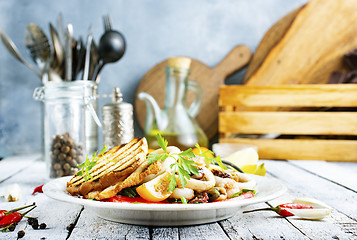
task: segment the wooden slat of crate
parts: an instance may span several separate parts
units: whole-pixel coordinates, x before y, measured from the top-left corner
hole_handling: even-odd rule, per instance
[[[357,112],[351,112],[291,112],[282,111],[282,107],[288,108],[301,107],[357,107],[357,85],[350,84],[342,85],[329,85],[294,85],[272,86],[221,86],[219,102],[220,106],[219,122],[220,142],[236,142],[253,144],[258,146],[260,157],[268,159],[306,159],[340,161],[357,161],[357,140],[339,140],[341,135],[357,136]],[[333,135],[328,139],[297,139],[276,139],[232,138],[240,134],[268,134],[271,133],[298,135]]]
[[[357,112],[221,112],[219,115],[219,126],[220,132],[228,132],[246,134],[264,134],[268,133],[291,134],[299,134],[327,135],[331,134],[338,135],[357,135]]]
[[[236,138],[221,138],[219,142],[226,143],[239,143],[252,144],[258,147],[259,155],[260,159],[278,159],[315,160],[338,161],[357,161],[357,141],[351,140],[335,140],[295,139],[258,139]]]
[[[344,85],[340,84],[331,84],[319,85],[306,84],[304,85],[292,85],[270,86],[221,86],[220,91],[219,102],[220,106],[232,106],[273,107],[346,107],[357,106],[357,84],[348,84]]]

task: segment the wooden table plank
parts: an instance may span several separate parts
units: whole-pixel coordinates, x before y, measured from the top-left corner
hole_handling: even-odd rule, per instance
[[[353,163],[349,163],[348,167],[341,164],[335,162],[331,162],[311,161],[295,160],[297,161],[289,161],[289,162],[306,170],[313,173],[337,183],[347,187],[348,188],[352,189],[357,192],[357,166],[357,162]],[[356,167],[352,168],[354,164]]]
[[[39,222],[45,222],[48,226],[46,230],[33,230],[24,220],[20,223],[15,232],[5,233],[0,233],[0,239],[16,239],[16,232],[22,228],[26,229],[26,239],[40,239],[44,237],[48,239],[66,239],[68,235],[67,226],[79,219],[68,239],[180,239],[308,239],[357,239],[357,215],[356,200],[357,196],[354,183],[348,181],[355,176],[356,164],[348,165],[342,163],[295,161],[290,162],[282,161],[265,161],[267,170],[288,186],[289,192],[282,197],[268,202],[273,206],[289,201],[295,197],[314,197],[330,205],[335,209],[331,216],[321,221],[311,221],[299,219],[294,217],[286,218],[279,217],[275,212],[261,212],[246,214],[239,212],[232,218],[216,223],[185,227],[153,227],[137,226],[112,222],[99,218],[93,213],[79,206],[50,199],[43,194],[31,195],[34,187],[42,184],[47,181],[44,162],[38,161],[34,158],[26,157],[5,159],[0,162],[0,193],[10,184],[17,183],[21,186],[23,197],[19,202],[0,202],[0,209],[9,209],[27,204],[35,201],[38,206],[30,215],[39,217]],[[268,206],[265,202],[244,207],[241,211]],[[331,175],[333,169],[337,169],[342,175]],[[21,163],[21,171],[17,171],[16,164]],[[12,170],[8,172],[8,165]]]
[[[319,221],[313,221],[301,219],[297,217],[291,217],[285,218],[289,223],[305,235],[311,239],[329,239],[334,236],[336,240],[337,239],[353,239],[356,237],[347,231],[345,227],[340,225],[340,223],[348,223],[349,226],[354,225],[356,226],[357,222],[348,217],[342,213],[338,211],[333,211],[331,216]],[[285,194],[281,197],[268,202],[272,206],[276,206],[280,204],[290,202],[295,198],[308,197],[302,192],[293,190],[289,190],[287,194]],[[271,211],[271,217],[278,215]],[[250,214],[258,214],[258,212]]]
[[[47,182],[45,167],[44,161],[34,161],[27,160],[31,163],[26,168],[2,182],[0,186],[0,193],[2,193],[8,185],[16,183],[21,186],[22,196],[18,202],[0,202],[0,209],[11,209],[36,202],[37,208],[32,211],[28,216],[38,217],[39,223],[45,222],[47,225],[47,230],[33,230],[31,226],[27,225],[25,220],[22,220],[21,224],[16,228],[16,232],[0,233],[0,239],[9,239],[22,228],[26,228],[26,239],[39,239],[43,237],[47,239],[66,239],[68,232],[65,228],[75,220],[77,215],[82,207],[80,206],[74,205],[53,200],[42,194],[31,195],[33,191],[34,187],[41,185]],[[2,168],[1,173],[5,172]]]
[[[85,209],[81,214],[77,223],[68,240],[93,239],[150,239],[149,231],[148,227],[137,226],[125,224],[122,224],[105,220],[98,217],[92,212]]]
[[[5,158],[0,161],[0,183],[11,176],[19,172],[28,167],[35,161],[42,159],[42,158],[41,154],[30,154],[32,155],[20,156],[16,156]]]
[[[241,212],[237,213],[234,217],[220,222],[221,225],[231,239],[292,239],[310,239],[293,226],[284,218],[282,218],[271,212],[261,211],[263,212],[248,214],[244,214]],[[266,203],[256,204],[243,208],[242,207],[242,211],[247,210],[269,207]]]
[[[229,239],[228,237],[221,227],[218,223],[212,223],[208,224],[200,225],[196,226],[182,227],[179,228],[179,238],[183,240],[188,239],[197,239],[214,240],[221,239],[219,240]]]
[[[152,228],[152,239],[155,240],[179,240],[179,232],[177,227],[169,227],[171,228],[163,227],[156,227]]]
[[[314,239],[325,239],[326,235],[328,238],[337,237],[341,239],[357,239],[357,232],[356,211],[357,213],[356,202],[357,194],[353,191],[313,174],[311,174],[303,169],[297,167],[290,163],[283,161],[270,161],[266,164],[268,170],[282,180],[287,185],[292,196],[297,197],[307,197],[319,199],[334,208],[334,210],[330,218],[327,218],[322,221],[308,221],[291,219],[292,224],[298,228],[310,237],[310,236]],[[279,199],[270,202],[274,206],[280,204]]]

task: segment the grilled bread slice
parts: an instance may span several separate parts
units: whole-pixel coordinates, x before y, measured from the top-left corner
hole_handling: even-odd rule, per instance
[[[90,192],[100,192],[109,187],[122,182],[134,172],[138,169],[146,168],[147,166],[146,156],[148,152],[147,142],[145,138],[136,138],[128,143],[114,148],[108,151],[102,155],[95,165],[89,172],[91,179],[85,181],[84,176],[79,176],[76,174],[67,184],[66,190],[72,195],[80,195],[88,198]]]
[[[139,167],[132,173],[126,178],[123,180],[118,181],[117,183],[112,185],[108,187],[102,191],[93,191],[88,193],[85,197],[88,198],[93,198],[97,200],[101,200],[109,198],[114,196],[123,189],[129,187],[137,185],[141,183],[147,175],[152,174],[156,174],[161,171],[162,167],[161,161],[157,161],[154,163],[150,165],[149,166],[145,155],[144,161],[140,161],[141,163]]]

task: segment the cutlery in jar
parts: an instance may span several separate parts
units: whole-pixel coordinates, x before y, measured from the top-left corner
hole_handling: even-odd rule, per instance
[[[60,75],[62,75],[62,66],[64,58],[64,50],[60,40],[57,32],[53,25],[50,22],[49,24],[50,32],[53,48],[53,59],[51,63],[51,68],[52,68]]]
[[[49,79],[43,79],[43,81],[51,80],[48,75],[50,62],[53,60],[53,56],[50,44],[48,39],[40,27],[33,23],[29,23],[25,31],[25,43],[30,52],[30,54],[34,62],[38,65],[41,70],[41,77],[43,78],[47,76]]]
[[[93,74],[92,79],[96,81],[97,84],[99,84],[99,77],[97,80],[97,77],[105,64],[109,63],[113,63],[121,59],[125,52],[126,47],[126,43],[123,35],[119,31],[112,30],[111,25],[111,21],[109,15],[105,15],[103,18],[105,32],[100,39],[98,51],[100,59],[98,64],[95,69]]]
[[[68,24],[66,28],[66,37],[65,56],[65,80],[67,81],[71,81],[72,79],[72,68],[73,54],[72,49],[73,31],[73,26],[72,24]]]
[[[89,77],[89,69],[90,59],[91,49],[93,38],[91,25],[88,32],[88,33],[86,45],[85,57],[84,64],[84,68],[82,78],[84,80],[89,80],[88,75]]]
[[[3,42],[5,46],[13,57],[14,57],[19,61],[25,65],[33,71],[40,77],[41,77],[41,73],[33,65],[28,62],[21,56],[19,51],[15,44],[14,43],[4,32],[0,30],[0,35]]]

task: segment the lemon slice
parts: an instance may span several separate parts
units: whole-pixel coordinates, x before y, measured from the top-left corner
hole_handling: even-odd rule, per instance
[[[168,192],[167,189],[170,181],[171,173],[167,171],[162,174],[156,177],[150,181],[143,184],[139,186],[136,190],[137,192],[143,199],[154,202],[158,202],[162,201],[166,199],[170,196],[172,192]]]
[[[256,165],[259,159],[259,157],[257,151],[252,147],[248,147],[250,148],[245,148],[235,152],[230,155],[223,158],[223,159],[232,163],[236,165],[241,168],[248,165]]]
[[[263,162],[256,170],[253,174],[261,176],[265,176],[266,172],[266,170]]]
[[[228,161],[234,164],[240,168],[244,173],[248,173],[263,176],[265,176],[266,172],[265,168],[264,163],[263,163],[259,165],[258,164],[259,157],[257,151],[252,147],[248,147],[250,148],[245,148],[235,152],[230,155],[226,157],[224,157],[224,160]]]

